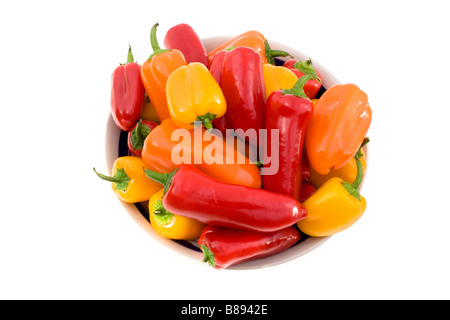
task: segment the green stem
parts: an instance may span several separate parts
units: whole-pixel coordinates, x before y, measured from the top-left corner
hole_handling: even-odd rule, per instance
[[[139,119],[139,120],[135,128],[136,138],[140,141],[144,140],[145,138],[142,133],[142,119]]]
[[[156,34],[157,28],[159,25],[159,23],[156,23],[152,28],[151,30],[150,39],[153,52],[149,58],[148,60],[149,60],[155,56],[161,54],[165,52],[170,51],[170,49],[161,49],[157,40]]]
[[[209,265],[213,267],[217,266],[216,265],[214,255],[209,248],[205,245],[201,245],[200,247],[204,255],[203,258],[203,262],[208,262]]]
[[[114,183],[114,188],[117,190],[125,191],[128,189],[130,180],[131,180],[123,168],[119,169],[117,169],[115,174],[113,177],[107,176],[103,174],[97,172],[95,168],[93,168],[95,173],[97,174],[97,176],[106,181],[108,181]]]
[[[160,173],[146,169],[144,167],[144,171],[147,177],[163,185],[164,189],[163,194],[165,194],[170,186],[173,176],[174,176],[178,169],[176,169],[173,171],[169,173]]]
[[[281,90],[283,94],[283,95],[290,94],[291,94],[298,97],[308,98],[304,91],[304,85],[310,80],[316,79],[313,75],[309,74],[305,74],[305,75],[299,78],[291,89],[285,89]]]
[[[157,200],[153,205],[155,218],[159,224],[164,225],[166,225],[170,223],[174,215],[165,209],[163,205],[161,200]]]
[[[292,57],[288,52],[280,50],[275,50],[271,49],[271,48],[268,41],[266,39],[265,44],[265,55],[267,59],[270,64],[274,65],[275,63],[274,57],[284,57],[288,56]]]
[[[370,141],[369,138],[365,138],[363,142],[354,157],[354,158],[356,162],[357,170],[357,174],[354,182],[353,183],[349,183],[345,181],[342,182],[343,187],[353,196],[359,200],[361,200],[361,197],[359,192],[358,189],[362,181],[363,177],[363,167],[360,159],[362,155],[361,151],[363,147],[364,146]]]
[[[129,47],[127,59],[127,63],[135,62],[134,61],[134,59],[131,48],[131,45],[129,45]]]
[[[207,114],[200,116],[197,117],[196,121],[201,121],[207,130],[211,130],[213,127],[211,123],[217,116],[216,114],[213,114],[209,112]]]
[[[117,183],[122,182],[122,179],[115,177],[108,176],[97,172],[95,168],[93,168],[93,169],[97,176],[106,181],[113,182],[113,183]]]
[[[357,174],[354,183],[352,184],[354,188],[358,189],[362,181],[363,175],[363,167],[361,162],[360,159],[363,155],[361,151],[364,146],[369,143],[370,140],[367,136],[363,141],[360,147],[354,157],[356,162],[357,168]]]
[[[321,80],[318,76],[312,63],[311,59],[304,61],[299,61],[294,64],[294,68],[298,70],[306,75],[308,74],[313,76],[314,78],[314,80],[321,82]]]
[[[352,188],[358,189],[362,181],[363,175],[363,167],[359,157],[355,155],[355,159],[357,167],[357,174],[355,180],[352,185],[354,187]]]

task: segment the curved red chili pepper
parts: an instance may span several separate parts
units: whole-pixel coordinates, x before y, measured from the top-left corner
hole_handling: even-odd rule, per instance
[[[305,207],[299,202],[291,197],[266,190],[225,183],[221,182],[210,177],[191,165],[182,165],[180,168],[170,173],[163,174],[148,170],[144,170],[148,177],[164,185],[166,190],[162,203],[165,209],[169,212],[197,220],[211,225],[264,232],[271,232],[285,228],[306,217],[307,212]]]
[[[167,49],[177,49],[182,52],[185,58],[187,63],[196,62],[203,63],[207,68],[209,63],[208,64],[207,52],[205,48],[203,43],[197,34],[191,26],[187,24],[178,24],[168,30],[165,36],[164,40],[164,44]]]
[[[212,266],[217,269],[222,269],[242,262],[271,256],[286,250],[292,246],[300,240],[300,234],[294,227],[289,227],[273,232],[262,232],[224,228],[220,228],[213,226],[206,226],[199,239],[198,243],[204,254],[204,262],[208,262]]]
[[[145,90],[141,78],[141,66],[135,62],[129,47],[127,63],[117,67],[113,73],[111,79],[112,84],[111,95],[111,114],[117,126],[122,130],[129,131],[138,120],[142,109]]]

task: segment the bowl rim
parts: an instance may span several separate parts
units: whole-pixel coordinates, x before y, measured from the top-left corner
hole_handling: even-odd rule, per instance
[[[331,238],[331,235],[326,237],[309,237],[297,245],[292,247],[285,251],[272,256],[261,259],[257,259],[248,261],[225,268],[224,270],[249,270],[269,267],[285,263],[298,258],[308,253],[317,248]],[[135,204],[126,203],[117,198],[127,212],[138,225],[154,239],[156,243],[165,247],[176,253],[180,256],[191,260],[195,260],[200,265],[210,267],[203,263],[203,253],[186,247],[173,240],[165,238],[156,233],[147,219],[141,213]],[[110,175],[114,161],[118,158],[119,152],[119,141],[121,130],[116,126],[110,112],[106,120],[105,145],[105,157],[107,169]],[[341,83],[335,76],[318,62],[314,60],[314,66],[321,76],[323,85],[327,90],[330,86]],[[287,45],[271,40],[270,44],[273,49],[284,50],[290,53],[294,59],[305,60],[310,58],[308,55]],[[203,38],[202,40],[208,52],[222,43],[232,38],[231,36],[218,36],[214,37]],[[367,145],[365,148],[367,165],[368,164],[367,153]],[[365,173],[363,183],[366,177]]]

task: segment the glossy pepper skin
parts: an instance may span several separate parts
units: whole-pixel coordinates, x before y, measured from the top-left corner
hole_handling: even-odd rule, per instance
[[[302,89],[305,84],[310,79],[315,77],[312,75],[305,75],[296,82],[292,89],[282,90],[277,90],[270,95],[267,103],[266,128],[269,131],[278,129],[279,135],[278,145],[272,145],[272,139],[267,139],[267,150],[266,155],[271,155],[275,152],[278,152],[278,169],[275,174],[266,174],[263,170],[263,188],[267,190],[284,194],[299,200],[301,191],[303,177],[302,174],[302,164],[303,146],[307,127],[312,116],[313,110],[311,100],[306,97]],[[268,164],[265,158],[263,169],[274,164]]]
[[[201,121],[207,130],[212,128],[211,121],[224,115],[227,109],[227,103],[220,87],[205,65],[198,62],[193,62],[186,66],[182,66],[173,71],[168,78],[166,86],[166,92],[168,107],[171,118],[178,127],[188,129],[193,129],[195,121]]]
[[[314,113],[309,125],[305,142],[308,158],[311,166],[318,174],[325,175],[331,171],[339,169],[352,159],[358,150],[366,135],[370,125],[372,117],[372,111],[369,106],[367,94],[362,91],[354,84],[337,84],[327,90],[320,98],[314,109]]]
[[[256,188],[260,188],[262,179],[259,168],[246,157],[240,162],[238,162],[238,151],[223,141],[223,152],[224,160],[220,163],[215,162],[209,158],[209,153],[204,151],[216,138],[219,143],[220,138],[202,128],[203,139],[201,145],[196,144],[194,140],[195,134],[195,129],[189,130],[189,136],[191,139],[190,146],[189,162],[194,164],[196,158],[201,160],[194,165],[203,172],[214,178],[224,182]],[[145,140],[142,153],[142,158],[146,169],[163,173],[170,173],[181,165],[173,163],[172,152],[180,142],[172,140],[172,136],[175,130],[179,129],[171,119],[167,119],[158,126],[152,130]]]
[[[302,186],[299,198],[299,201],[302,203],[308,199],[308,198],[314,194],[317,189],[310,183],[306,181],[302,181]]]
[[[304,91],[307,96],[311,99],[314,99],[319,91],[321,87],[321,77],[319,73],[318,73],[316,69],[315,71],[318,77],[318,79],[312,79],[307,82],[304,87]],[[290,59],[285,62],[284,61],[283,67],[284,67],[292,71],[297,77],[297,78],[301,78],[305,73],[295,67],[296,63],[300,62],[299,61],[299,60],[294,59]],[[305,62],[307,63],[312,61],[310,60],[309,60]]]
[[[142,121],[140,118],[139,120],[128,133],[127,142],[128,148],[130,152],[134,155],[138,157],[142,157],[142,150],[144,142],[146,137],[158,124],[154,122],[148,121]]]
[[[151,225],[158,234],[166,238],[180,240],[191,240],[198,239],[202,232],[205,226],[205,224],[192,219],[170,213],[162,206],[163,191],[163,187],[159,191],[152,195],[149,201],[149,214]]]
[[[141,158],[133,156],[125,156],[119,158],[114,162],[112,170],[112,177],[101,174],[94,169],[95,173],[102,179],[111,182],[112,189],[119,199],[127,203],[135,203],[149,200],[151,195],[162,188],[160,184],[147,178],[143,170],[143,162]]]
[[[111,79],[111,113],[115,123],[122,130],[129,131],[139,118],[142,108],[145,90],[140,75],[141,66],[134,61],[130,45],[129,49],[127,63],[121,65],[114,70]]]
[[[170,212],[190,218],[212,225],[239,229],[266,232],[276,231],[292,225],[305,217],[307,213],[304,207],[296,200],[287,196],[265,190],[230,184],[221,182],[208,176],[191,165],[182,165],[178,170],[168,174],[162,175],[149,170],[145,170],[147,176],[165,185],[165,193],[163,199],[163,206]]]
[[[170,116],[167,105],[166,92],[166,87],[167,79],[173,71],[179,67],[188,64],[180,50],[174,49],[162,49],[160,48],[156,38],[156,31],[158,24],[156,24],[152,27],[151,36],[151,42],[154,53],[142,64],[141,71],[141,78],[148,96],[154,107],[160,121],[171,117]]]
[[[360,161],[361,153],[357,152],[355,159],[358,166],[356,180],[352,183],[348,183],[337,177],[333,177],[326,182],[311,195],[303,204],[307,208],[308,214],[306,218],[296,224],[302,232],[314,237],[320,237],[329,236],[342,231],[353,225],[364,213],[367,205],[365,198],[359,194],[358,189],[363,177],[363,169]]]
[[[218,59],[214,59],[211,66],[212,73],[222,89],[224,95],[227,102],[227,110],[226,117],[228,122],[235,130],[241,129],[245,132],[250,129],[256,130],[257,135],[260,129],[264,129],[265,121],[265,104],[266,100],[265,87],[261,58],[259,54],[253,49],[246,47],[238,47],[220,54]],[[255,143],[259,143],[259,139]]]
[[[274,57],[285,57],[290,55],[287,52],[278,50],[271,50],[269,43],[261,32],[255,30],[251,30],[234,37],[218,46],[209,52],[208,53],[208,58],[210,65],[214,58],[215,54],[221,51],[226,50],[233,47],[248,47],[254,49],[261,57],[262,63],[269,63],[274,64]]]
[[[182,23],[175,26],[169,29],[166,34],[164,40],[164,44],[166,48],[171,49],[176,49],[182,52],[185,58],[187,63],[196,62],[203,63],[207,68],[209,64],[207,56],[207,52],[203,43],[196,32],[190,25]]]
[[[292,88],[298,79],[296,75],[290,70],[282,66],[275,66],[271,64],[265,63],[267,64],[263,64],[263,71],[265,83],[266,97],[268,98],[272,92],[282,89],[287,89]]]
[[[300,240],[300,234],[295,228],[291,227],[272,232],[261,232],[224,228],[207,225],[203,231],[199,239],[198,244],[204,254],[203,262],[208,262],[208,264],[216,269],[223,269],[236,264],[246,261],[268,257],[284,251],[291,247]]]

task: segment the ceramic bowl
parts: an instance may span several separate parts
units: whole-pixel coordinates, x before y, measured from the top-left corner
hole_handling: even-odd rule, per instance
[[[165,239],[155,232],[148,220],[147,203],[128,204],[118,200],[123,206],[125,210],[137,223],[137,224],[151,236],[153,240],[159,242],[165,246],[171,251],[198,262],[199,266],[204,265],[208,267],[206,263],[202,263],[203,255],[195,241],[182,241]],[[302,235],[302,240],[294,246],[283,252],[267,258],[249,261],[229,267],[225,270],[240,270],[262,268],[281,264],[300,257],[315,249],[331,237],[325,237],[315,238]],[[119,129],[115,124],[111,116],[109,116],[107,121],[106,132],[106,167],[111,171],[114,161],[120,156],[129,155],[126,142],[126,134]],[[313,59],[314,66],[322,78],[322,92],[333,85],[339,83],[336,77],[330,72]],[[309,56],[295,49],[274,41],[270,42],[272,49],[278,49],[288,51],[295,59],[304,60],[309,59]],[[225,41],[230,37],[215,37],[203,39],[205,46],[208,51],[216,47]],[[154,244],[149,240],[149,246]]]

